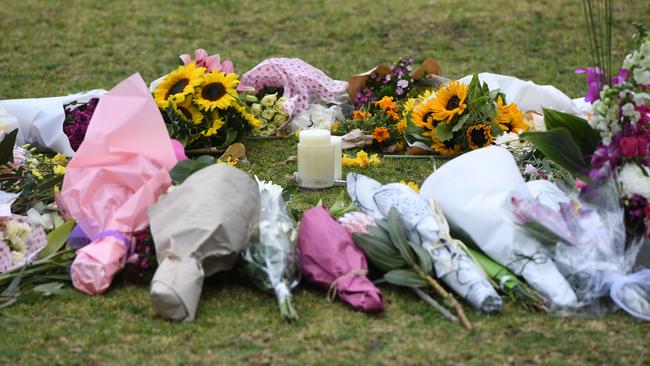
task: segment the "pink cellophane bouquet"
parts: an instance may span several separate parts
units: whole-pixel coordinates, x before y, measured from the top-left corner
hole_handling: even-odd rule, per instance
[[[147,228],[148,222],[146,210],[172,183],[168,172],[177,162],[173,147],[160,113],[147,87],[139,74],[135,74],[119,84],[101,99],[94,113],[85,138],[75,156],[68,164],[59,201],[93,242],[78,251],[71,268],[71,276],[74,286],[81,291],[91,295],[102,293],[108,289],[113,278],[125,265],[132,250],[132,235]]]
[[[379,312],[384,310],[383,295],[366,276],[368,267],[365,255],[354,243],[350,235],[323,207],[315,207],[305,212],[301,220],[299,230],[298,245],[305,278],[318,285],[326,288],[357,309],[369,312]]]

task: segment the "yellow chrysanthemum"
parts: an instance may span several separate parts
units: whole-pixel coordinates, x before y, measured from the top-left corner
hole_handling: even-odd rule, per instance
[[[415,98],[410,98],[405,101],[403,106],[402,109],[402,116],[405,116],[409,114],[414,109],[417,104],[418,100]]]
[[[427,128],[431,130],[434,130],[439,122],[440,121],[435,120],[433,110],[432,111],[433,99],[428,101],[419,103],[414,109],[413,114],[413,122],[417,127],[422,128]]]
[[[58,153],[52,158],[52,162],[58,164],[66,164],[68,160],[66,156],[60,153]]]
[[[497,100],[497,114],[495,119],[501,129],[507,132],[511,132],[520,133],[526,131],[530,126],[525,122],[523,113],[515,103],[505,105],[500,95]]]
[[[401,180],[400,183],[405,185],[412,189],[417,193],[419,193],[420,190],[418,185],[412,181],[406,182],[403,180]]]
[[[491,127],[484,123],[480,123],[468,127],[466,134],[469,147],[473,150],[476,149],[491,145],[495,139],[491,131]]]
[[[185,98],[184,102],[178,103],[170,103],[173,109],[180,118],[182,120],[186,123],[194,125],[198,125],[203,121],[204,117],[197,107],[195,106],[190,98]]]
[[[396,128],[399,133],[404,133],[407,127],[407,119],[405,118],[401,118],[396,125]]]
[[[379,143],[380,143],[390,138],[390,134],[387,128],[381,127],[376,127],[372,134],[373,139]]]
[[[424,136],[429,136],[432,141],[431,147],[439,154],[443,156],[453,156],[458,155],[461,151],[461,147],[457,144],[451,140],[446,142],[441,141],[437,136],[434,129],[433,131],[428,131],[421,134]]]
[[[206,137],[209,137],[217,134],[217,133],[225,123],[221,118],[215,110],[211,115],[212,123],[211,127],[210,127],[206,130],[201,132],[201,136],[202,135]]]
[[[195,63],[182,66],[168,74],[160,84],[156,88],[153,93],[155,101],[159,108],[167,108],[170,102],[179,103],[183,102],[187,96],[195,92],[195,88],[202,82],[205,68],[201,67],[197,67]]]
[[[215,69],[211,73],[205,74],[203,82],[197,87],[195,95],[195,102],[200,108],[207,111],[211,111],[216,108],[221,109],[225,109],[233,105],[236,100],[236,88],[239,82],[235,73],[226,74]]]
[[[338,120],[334,122],[331,127],[331,132],[336,133],[340,127],[340,123]]]
[[[380,160],[377,154],[372,154],[370,157],[365,151],[361,150],[356,155],[354,158],[347,155],[347,154],[342,157],[342,165],[347,167],[350,166],[355,166],[361,168],[365,168],[369,166],[380,165]]]
[[[454,117],[461,115],[467,107],[466,102],[468,87],[467,85],[456,81],[452,81],[442,88],[438,90],[434,98],[432,98],[431,110],[435,119],[447,123],[451,123]]]
[[[406,150],[406,143],[403,141],[398,141],[395,145],[395,151],[398,152],[402,152]]]

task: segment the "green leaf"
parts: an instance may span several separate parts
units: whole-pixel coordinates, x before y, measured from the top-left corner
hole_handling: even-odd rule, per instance
[[[37,258],[40,259],[46,258],[54,254],[62,247],[63,247],[75,224],[75,220],[70,220],[59,226],[50,232],[47,236],[47,243],[46,247],[41,250],[38,254]]]
[[[402,224],[401,224],[397,210],[394,207],[390,209],[388,217],[388,222],[389,228],[388,232],[393,244],[397,249],[402,257],[409,266],[412,266],[416,264],[414,256],[412,252],[405,236]]]
[[[454,127],[449,124],[442,122],[437,125],[435,132],[437,137],[443,142],[448,141],[453,138],[453,128]]]
[[[67,293],[68,291],[64,288],[64,284],[59,282],[50,282],[48,283],[42,284],[34,287],[33,290],[35,292],[40,293],[44,296],[58,295]]]
[[[573,175],[588,180],[588,178],[585,174],[588,168],[580,148],[576,143],[567,129],[563,127],[559,127],[545,132],[526,132],[520,135],[520,139],[531,142],[536,147],[548,158],[563,167]]]
[[[13,162],[13,151],[18,131],[18,129],[14,129],[14,130],[7,134],[0,143],[0,165],[4,165],[8,163]]]
[[[452,132],[456,132],[464,127],[465,124],[469,119],[471,115],[470,113],[465,113],[461,116],[460,116],[454,125],[452,129]]]
[[[389,246],[388,250],[385,244],[381,242],[371,235],[367,234],[354,233],[352,236],[357,246],[359,246],[373,264],[383,271],[390,271],[396,269],[402,268],[406,266],[406,262],[398,255],[396,251],[392,251]]]
[[[544,109],[544,119],[547,130],[551,130],[557,128],[562,127],[566,128],[582,151],[583,156],[592,155],[599,143],[600,137],[598,132],[592,128],[586,120],[575,115],[564,113],[549,109]]]
[[[427,282],[423,279],[416,273],[412,270],[408,269],[399,269],[388,272],[384,275],[384,279],[389,283],[400,286],[411,287],[423,287],[427,286]]]
[[[24,273],[27,265],[23,265],[21,268],[20,272],[14,277],[6,289],[1,293],[0,292],[0,296],[5,297],[11,297],[16,295],[18,291]]]
[[[418,265],[425,273],[430,274],[433,272],[433,265],[431,256],[429,254],[421,245],[408,241],[408,243],[413,250],[416,255],[418,259]]]

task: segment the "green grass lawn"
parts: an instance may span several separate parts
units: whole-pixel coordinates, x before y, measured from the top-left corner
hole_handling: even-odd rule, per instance
[[[573,97],[582,96],[585,81],[573,71],[589,64],[581,2],[577,0],[505,1],[344,1],[218,1],[158,1],[66,1],[0,0],[0,99],[51,96],[96,88],[109,88],[136,71],[149,81],[169,71],[177,62],[177,55],[201,47],[233,60],[241,73],[270,56],[300,57],[340,80],[405,55],[436,58],[451,79],[480,71],[510,74],[542,84],[553,84]],[[261,293],[233,275],[223,274],[207,280],[196,320],[191,323],[170,323],[153,313],[146,284],[135,285],[120,280],[105,296],[89,297],[80,293],[14,306],[0,312],[0,364],[372,364],[650,364],[648,325],[620,313],[601,319],[565,319],[527,311],[517,304],[506,303],[500,315],[489,317],[467,310],[477,330],[472,335],[443,318],[408,291],[383,286],[387,312],[376,317],[357,312],[340,301],[326,302],[325,291],[304,284],[295,291],[295,303],[301,321],[289,326],[280,320],[274,296]],[[296,151],[294,139],[248,142],[250,164],[241,168],[286,186],[297,165],[283,162]],[[431,160],[383,160],[381,166],[367,169],[364,173],[385,182],[403,179],[421,183],[437,163]],[[633,20],[647,21],[650,2],[627,1],[616,4],[615,57],[620,60],[629,46]],[[290,205],[304,210],[321,200],[330,205],[341,189],[296,194]]]

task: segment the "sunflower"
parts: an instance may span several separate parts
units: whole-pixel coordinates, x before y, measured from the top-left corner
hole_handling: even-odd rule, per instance
[[[425,132],[421,135],[430,137],[432,141],[431,147],[439,154],[443,156],[453,156],[458,155],[461,151],[461,147],[452,140],[444,142],[439,139],[436,134],[434,130],[429,132]]]
[[[235,103],[236,88],[239,82],[235,73],[226,74],[215,69],[210,73],[206,74],[203,81],[196,91],[195,100],[201,109],[208,111],[212,111],[216,108],[221,109],[226,109]]]
[[[211,112],[212,125],[206,130],[201,132],[201,136],[202,135],[206,137],[209,137],[217,134],[218,131],[222,128],[225,123],[223,120],[216,111]]]
[[[488,124],[482,123],[469,126],[466,132],[467,139],[469,147],[473,150],[487,146],[492,144],[495,139],[491,132],[491,128]]]
[[[390,138],[390,134],[387,128],[381,127],[376,127],[372,134],[373,139],[380,143]]]
[[[184,101],[186,96],[194,93],[196,87],[201,83],[206,69],[202,67],[197,67],[195,63],[182,66],[168,74],[153,92],[155,101],[159,108],[168,108],[170,101],[178,104]]]
[[[435,97],[431,99],[432,103],[431,108],[434,118],[439,121],[443,121],[447,123],[451,123],[453,118],[462,114],[468,106],[465,103],[467,95],[468,87],[467,85],[456,81],[452,81],[444,87],[437,91]]]
[[[204,116],[203,115],[196,106],[192,103],[192,99],[186,97],[183,102],[179,103],[170,103],[173,109],[180,118],[183,121],[189,124],[196,125],[200,124],[203,120]]]
[[[236,103],[234,105],[235,110],[244,118],[251,128],[257,128],[262,126],[262,122],[258,119],[252,114],[248,112],[245,108],[240,105]]]
[[[413,113],[413,122],[417,127],[422,128],[427,128],[433,130],[437,127],[438,121],[434,119],[432,108],[433,100],[428,100],[430,101],[418,103],[415,107]]]
[[[501,96],[497,97],[497,110],[496,121],[501,129],[507,132],[513,132],[518,133],[526,131],[529,127],[524,120],[524,115],[514,102],[505,106]]]

